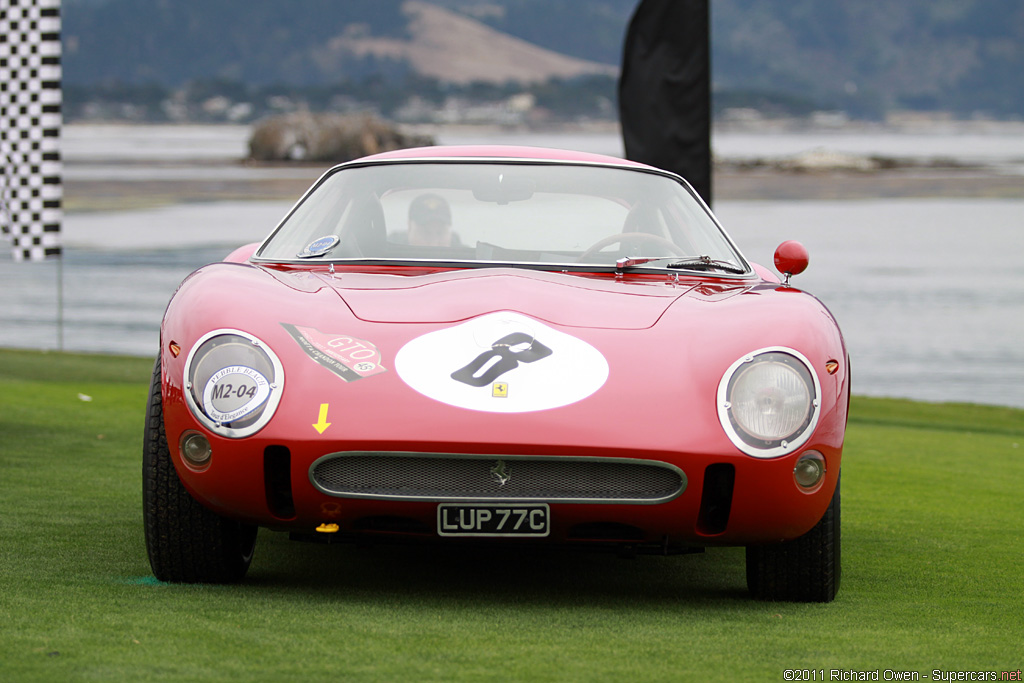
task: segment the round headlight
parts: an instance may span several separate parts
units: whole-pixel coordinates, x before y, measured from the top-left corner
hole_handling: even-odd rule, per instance
[[[757,351],[739,360],[730,367],[723,377],[718,392],[719,414],[723,427],[734,443],[745,453],[759,457],[774,457],[788,453],[808,439],[818,418],[820,392],[817,378],[810,369],[809,362],[795,350],[781,348],[770,348]]]
[[[804,422],[811,408],[811,392],[807,384],[796,369],[782,361],[773,359],[742,365],[733,380],[730,396],[733,418],[740,429],[755,438],[764,441],[773,441],[792,435]]]
[[[284,380],[281,363],[269,347],[252,335],[236,330],[217,330],[203,336],[191,350],[185,366],[185,390],[186,401],[195,417],[213,432],[232,438],[239,438],[251,435],[260,429],[270,420],[279,402]]]

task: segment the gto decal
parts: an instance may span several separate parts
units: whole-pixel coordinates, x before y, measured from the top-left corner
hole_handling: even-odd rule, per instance
[[[605,356],[587,342],[518,313],[505,311],[485,315],[457,325],[429,333],[409,341],[395,356],[395,369],[403,381],[418,392],[432,399],[461,408],[498,413],[513,413],[545,410],[572,404],[595,393],[607,380],[609,369]]]
[[[343,334],[327,334],[313,328],[281,323],[308,356],[347,382],[355,381],[365,377],[385,372],[386,368],[381,365],[381,355],[376,346],[369,342]]]

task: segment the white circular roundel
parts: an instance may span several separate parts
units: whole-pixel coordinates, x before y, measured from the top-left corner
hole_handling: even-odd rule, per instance
[[[427,397],[457,407],[488,412],[513,413],[544,410],[568,405],[594,394],[607,380],[609,369],[607,361],[597,349],[582,340],[515,312],[499,312],[485,315],[458,325],[426,334],[407,343],[397,354],[395,364],[398,375],[411,387]]]
[[[271,392],[270,382],[262,373],[250,367],[239,365],[224,367],[209,378],[203,390],[203,407],[206,414],[213,420],[220,423],[230,423],[244,417],[260,407],[267,399]]]

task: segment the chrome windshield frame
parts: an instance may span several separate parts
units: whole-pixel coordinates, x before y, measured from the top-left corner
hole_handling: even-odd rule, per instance
[[[527,261],[495,261],[417,258],[394,259],[373,257],[313,258],[295,256],[288,259],[262,257],[261,253],[270,245],[274,238],[300,207],[330,178],[341,172],[367,167],[440,164],[449,165],[496,165],[549,166],[602,168],[664,177],[680,185],[698,205],[718,230],[722,238],[738,259],[737,266],[746,270],[741,274],[700,269],[684,269],[642,265],[629,268],[628,273],[684,274],[727,279],[749,279],[756,276],[751,265],[730,235],[703,199],[683,177],[669,171],[641,165],[621,164],[588,160],[556,159],[509,156],[424,156],[376,159],[360,159],[335,165],[323,173],[303,194],[263,240],[250,258],[250,262],[260,265],[299,265],[332,264],[335,268],[347,266],[373,266],[423,268],[484,268],[501,267],[551,271],[594,273],[621,273],[615,264],[554,263]]]

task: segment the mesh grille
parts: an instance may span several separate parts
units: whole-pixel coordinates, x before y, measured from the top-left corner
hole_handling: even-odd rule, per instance
[[[346,453],[327,456],[316,463],[310,474],[311,482],[324,493],[346,497],[404,499],[437,501],[452,500],[540,500],[544,501],[657,503],[674,498],[684,490],[686,481],[681,471],[662,462],[564,457],[527,458],[376,453]]]

